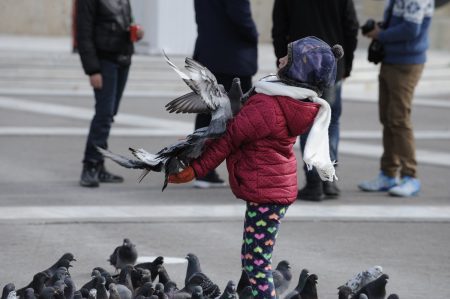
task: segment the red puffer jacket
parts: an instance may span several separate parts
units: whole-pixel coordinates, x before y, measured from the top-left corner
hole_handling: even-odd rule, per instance
[[[256,94],[249,99],[238,114],[228,124],[226,134],[210,143],[200,158],[194,161],[192,165],[198,177],[204,176],[208,171],[216,168],[226,158],[231,189],[237,198],[252,202],[261,203],[290,204],[295,201],[297,194],[297,163],[293,148],[297,136],[308,130],[312,124],[320,106],[314,103],[297,100],[284,96],[270,96],[263,94]]]

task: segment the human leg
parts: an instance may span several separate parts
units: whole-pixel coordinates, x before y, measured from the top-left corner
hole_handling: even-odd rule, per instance
[[[83,161],[83,169],[80,182],[80,185],[87,187],[97,187],[99,184],[99,173],[102,168],[103,160],[103,156],[97,151],[96,146],[107,148],[107,139],[108,139],[117,99],[117,82],[119,65],[106,60],[101,60],[101,72],[103,85],[101,89],[94,89],[95,101],[95,113],[90,125],[89,133],[87,138]]]
[[[273,283],[272,270],[272,254],[278,232],[281,219],[283,218],[288,208],[288,205],[277,205],[265,204],[247,203],[247,208],[245,216],[244,229],[244,237],[242,247],[242,254],[241,254],[243,269],[247,274],[253,289],[253,294],[255,298],[268,299],[276,298],[275,287]]]

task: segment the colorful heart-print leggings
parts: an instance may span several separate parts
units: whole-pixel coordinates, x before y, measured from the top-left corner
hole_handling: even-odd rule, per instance
[[[272,254],[278,232],[280,221],[284,216],[289,206],[290,205],[262,204],[252,203],[248,202],[245,217],[243,239],[242,249],[241,253],[242,267],[247,274],[253,287],[253,292],[254,298],[261,299],[271,299],[276,297],[272,274]]]

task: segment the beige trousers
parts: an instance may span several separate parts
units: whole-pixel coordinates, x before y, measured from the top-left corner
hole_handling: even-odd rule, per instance
[[[382,64],[379,75],[379,115],[380,121],[383,126],[383,145],[384,151],[381,160],[381,169],[386,176],[394,177],[399,173],[401,177],[407,176],[416,177],[417,165],[415,154],[415,144],[411,119],[412,102],[415,88],[421,76],[424,66],[423,64],[396,65],[390,64]]]

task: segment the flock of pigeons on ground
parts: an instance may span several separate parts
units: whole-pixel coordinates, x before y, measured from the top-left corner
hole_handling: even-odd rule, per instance
[[[167,187],[169,175],[178,173],[189,165],[191,161],[199,157],[203,151],[205,144],[209,139],[218,138],[225,132],[228,121],[238,112],[250,93],[243,94],[239,78],[234,79],[228,93],[217,81],[214,75],[205,67],[188,56],[185,60],[185,67],[187,74],[182,71],[164,54],[166,62],[180,77],[192,91],[173,100],[166,105],[166,110],[171,113],[204,113],[211,114],[211,121],[209,126],[200,128],[182,139],[164,148],[155,154],[150,153],[143,149],[129,148],[134,158],[130,158],[122,155],[116,154],[108,150],[97,147],[98,151],[104,156],[114,161],[123,167],[143,170],[139,182],[150,172],[165,172],[165,179],[162,191]]]
[[[124,239],[123,244],[115,248],[109,259],[110,264],[118,270],[113,274],[100,267],[93,268],[90,280],[80,286],[76,286],[69,272],[72,262],[76,261],[72,253],[65,253],[58,261],[47,269],[35,274],[28,285],[17,289],[12,282],[4,286],[1,299],[190,299],[260,299],[253,295],[250,281],[244,270],[237,284],[231,279],[223,289],[216,284],[202,271],[198,257],[191,253],[187,254],[187,266],[185,280],[181,286],[171,279],[164,266],[164,259],[161,255],[150,262],[136,264],[138,253],[135,245],[128,239]],[[302,269],[296,287],[290,287],[293,276],[289,262],[284,260],[278,263],[276,269],[272,271],[277,298],[292,299],[318,299],[317,289],[318,275],[309,273],[307,269]],[[338,299],[384,299],[386,295],[385,287],[387,283],[388,275],[383,273],[381,266],[376,266],[370,269],[359,273],[338,288]],[[397,294],[391,294],[386,299],[398,299]]]

